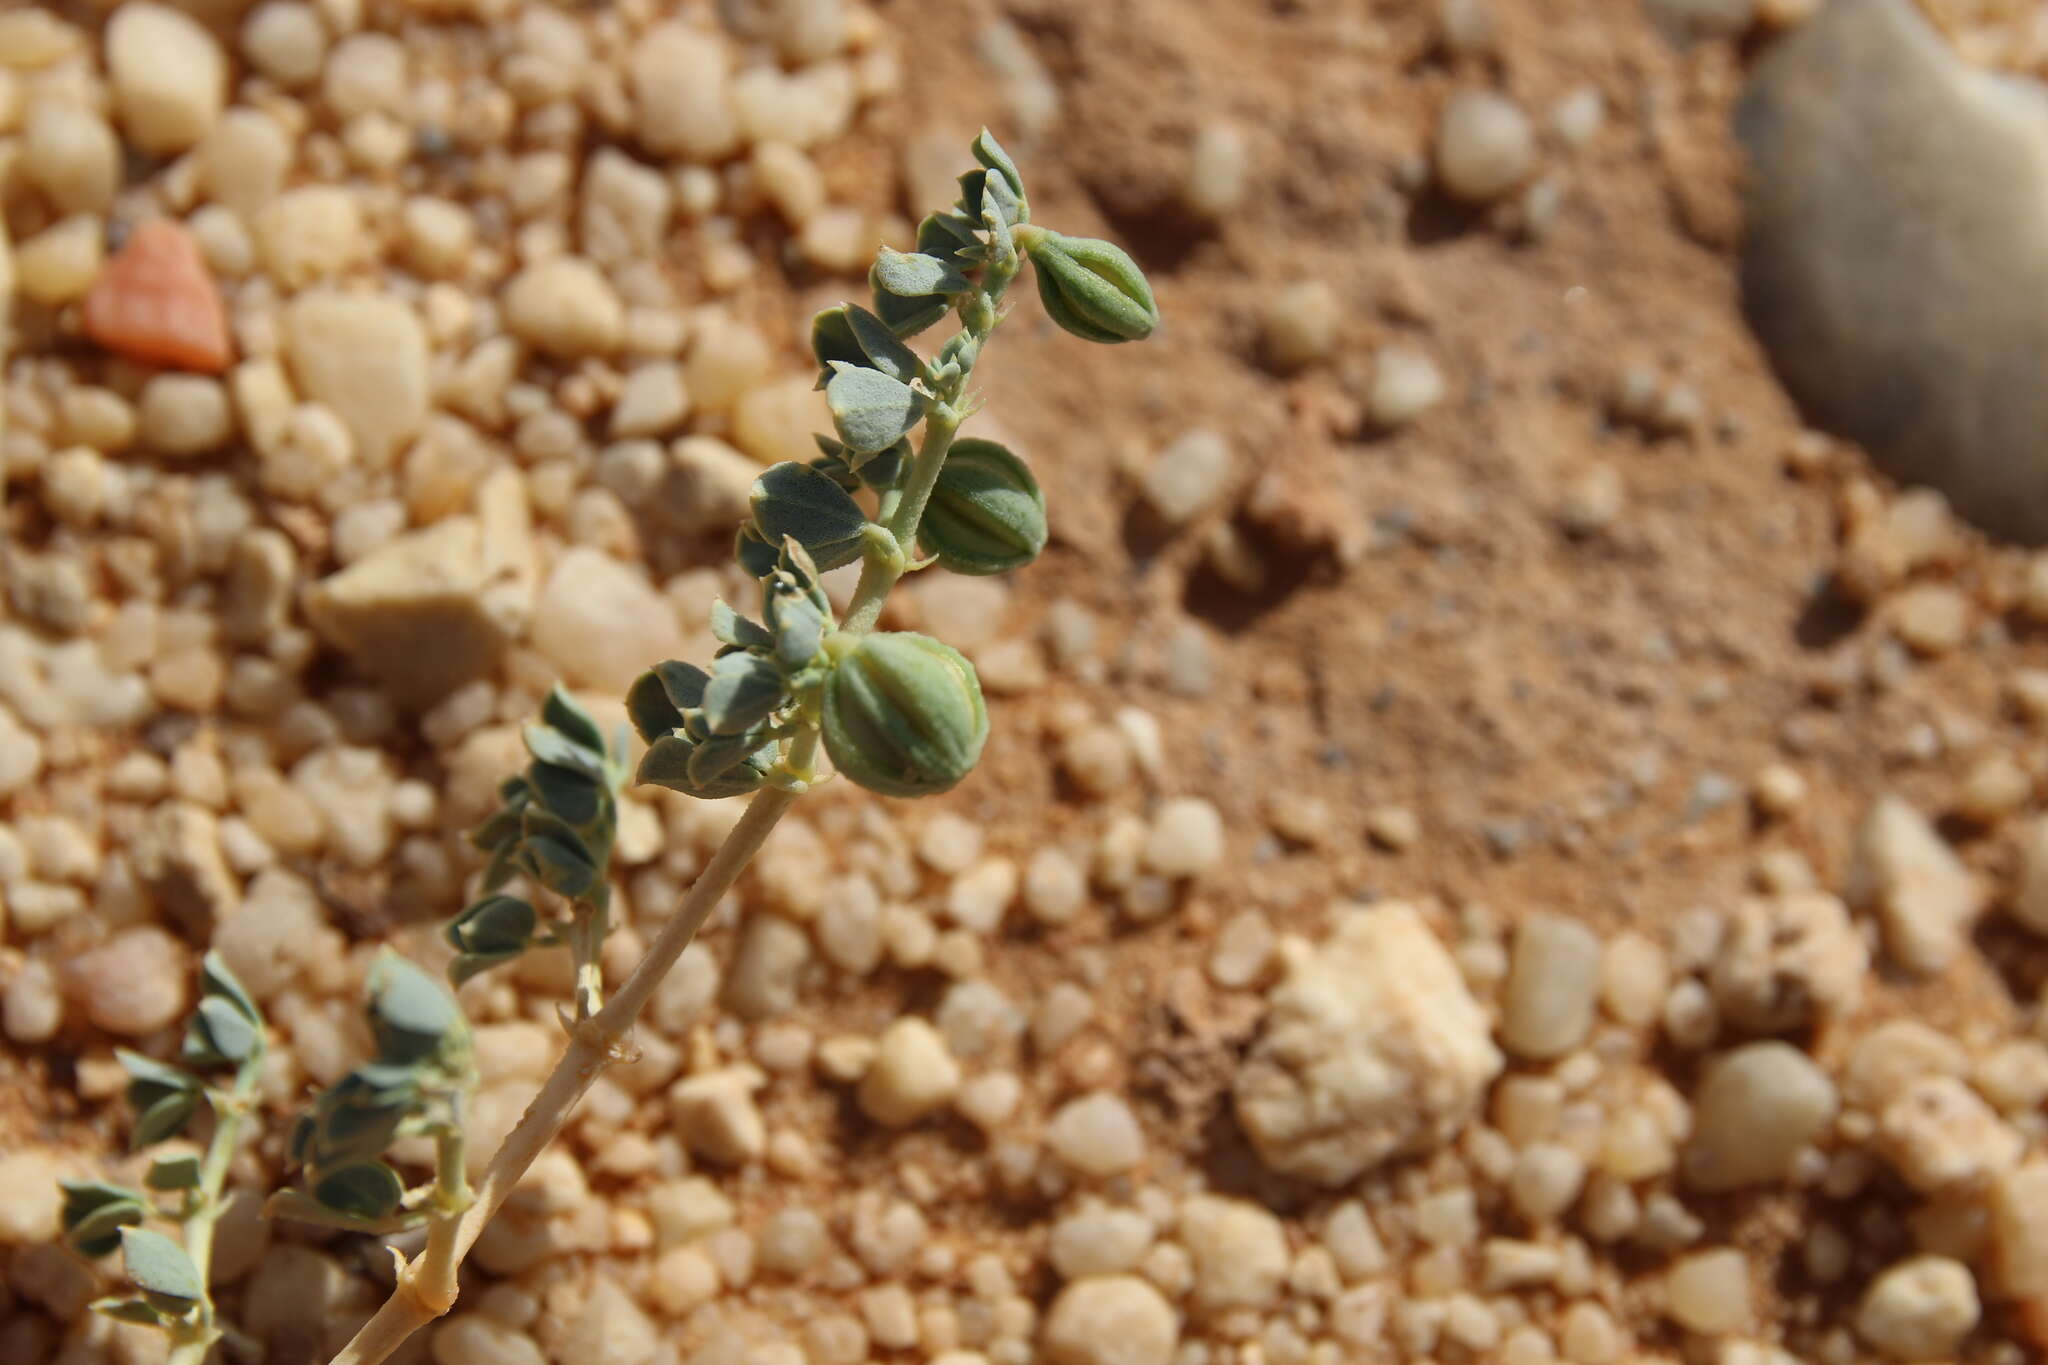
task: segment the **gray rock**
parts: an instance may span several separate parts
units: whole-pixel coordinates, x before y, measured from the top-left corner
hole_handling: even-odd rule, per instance
[[[1941,489],[1958,512],[1995,533],[2034,543],[2048,536],[2048,239],[2038,229],[2038,206],[2048,199],[2048,98],[2013,79],[1972,68],[1953,54],[1907,0],[1835,0],[1758,62],[1736,115],[1736,131],[1751,160],[1742,280],[1746,309],[1788,390],[1816,425],[1861,442],[1890,475]]]

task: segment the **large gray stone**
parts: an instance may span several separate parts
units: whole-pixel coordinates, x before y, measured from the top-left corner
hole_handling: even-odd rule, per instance
[[[1954,55],[1907,0],[1835,0],[1758,62],[1736,116],[1736,131],[1751,161],[1742,280],[1746,308],[1786,387],[1816,425],[1861,443],[1894,478],[1938,487],[1960,513],[1995,533],[2029,542],[2048,540],[2048,234],[2040,229],[2040,210],[2048,201],[2048,99],[2033,85],[1971,67]]]

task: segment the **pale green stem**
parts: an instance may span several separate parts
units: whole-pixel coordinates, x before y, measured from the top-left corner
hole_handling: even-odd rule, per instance
[[[224,1210],[222,1191],[249,1110],[254,1101],[262,1057],[261,1049],[238,1068],[232,1088],[225,1096],[208,1093],[216,1121],[200,1171],[200,1181],[181,1219],[184,1248],[207,1291],[191,1324],[176,1330],[166,1365],[201,1365],[212,1346],[224,1334],[216,1321],[210,1290],[210,1265],[217,1224]]]
[[[961,419],[950,407],[939,406],[927,420],[925,433],[900,496],[886,525],[902,552],[892,558],[873,553],[866,558],[842,629],[858,635],[873,630],[888,596],[905,571],[905,556],[913,550],[917,528]]]

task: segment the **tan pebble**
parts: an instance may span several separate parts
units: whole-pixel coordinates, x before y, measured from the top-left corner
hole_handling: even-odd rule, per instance
[[[859,1099],[862,1109],[877,1122],[889,1127],[907,1127],[950,1101],[960,1085],[960,1069],[939,1033],[922,1019],[907,1017],[894,1021],[880,1036],[875,1057],[859,1084]]]
[[[117,114],[130,144],[149,154],[160,156],[184,152],[204,137],[220,113],[225,99],[228,73],[225,57],[213,35],[188,14],[151,0],[125,0],[108,21],[104,36],[104,52]]]
[[[1977,1324],[1982,1313],[1975,1284],[1967,1266],[1942,1256],[1918,1256],[1896,1263],[1873,1280],[1858,1307],[1855,1320],[1857,1334],[1891,1360],[1912,1362],[1948,1359]]]
[[[1839,1102],[1834,1084],[1814,1062],[1795,1047],[1779,1042],[1758,1042],[1736,1048],[1711,1064],[1693,1098],[1696,1129],[1683,1161],[1688,1182],[1695,1187],[1714,1193],[1786,1179],[1800,1150],[1817,1137],[1836,1114]]]
[[[100,268],[103,254],[104,226],[98,218],[87,214],[68,217],[20,242],[13,250],[14,278],[23,296],[48,306],[57,306],[85,296]]]
[[[1326,282],[1311,279],[1276,289],[1264,300],[1261,321],[1261,341],[1266,360],[1283,373],[1299,370],[1327,359],[1335,349],[1342,312],[1337,296]]]
[[[1063,1163],[1084,1176],[1099,1179],[1129,1171],[1144,1158],[1144,1134],[1128,1105],[1118,1094],[1096,1094],[1069,1101],[1054,1114],[1046,1129],[1046,1144]]]
[[[1970,604],[1960,592],[1943,584],[1921,584],[1906,588],[1885,605],[1893,631],[1900,640],[1917,654],[1932,656],[1951,652],[1966,640],[1971,621]]]
[[[1224,219],[1241,204],[1247,192],[1249,156],[1246,134],[1238,124],[1217,120],[1205,123],[1197,130],[1189,154],[1189,167],[1182,195],[1188,207],[1200,216],[1214,220]]]
[[[1964,947],[1970,930],[1983,907],[1984,893],[1976,878],[1925,816],[1899,797],[1887,795],[1872,804],[1856,832],[1842,895],[1853,908],[1876,910],[1882,927],[1887,951],[1899,965],[1918,976],[1940,971]]]
[[[319,279],[343,273],[361,261],[369,247],[356,194],[344,187],[325,185],[305,185],[282,192],[259,209],[253,221],[256,242],[266,270],[285,289],[299,289]]]
[[[253,67],[285,89],[294,89],[310,83],[320,74],[328,46],[328,31],[314,6],[290,0],[269,0],[251,10],[243,21],[239,36],[240,51]]]
[[[183,1011],[187,999],[185,950],[178,941],[159,928],[148,926],[123,930],[104,944],[73,959],[63,967],[66,991],[94,1026],[126,1037],[138,1037],[171,1025]]]
[[[1740,1331],[1751,1324],[1749,1265],[1741,1252],[1730,1248],[1714,1248],[1689,1254],[1675,1263],[1665,1277],[1666,1315],[1685,1329],[1705,1335],[1723,1335]]]
[[[1512,189],[1528,176],[1536,161],[1535,135],[1526,114],[1510,99],[1490,91],[1467,90],[1455,94],[1445,106],[1436,131],[1435,152],[1437,175],[1447,192],[1460,199],[1476,203],[1492,200]]]
[[[46,96],[31,103],[25,122],[17,170],[59,214],[102,213],[109,207],[121,180],[120,147],[113,131],[96,112],[66,100]]]
[[[1522,921],[1515,934],[1502,1017],[1501,1038],[1507,1049],[1519,1056],[1537,1058],[1558,1057],[1580,1045],[1591,1027],[1598,1000],[1602,954],[1600,939],[1578,921],[1552,914],[1535,914]]]

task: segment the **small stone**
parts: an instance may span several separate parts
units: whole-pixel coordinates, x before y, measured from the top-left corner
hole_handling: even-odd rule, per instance
[[[545,1365],[545,1359],[536,1343],[520,1328],[483,1312],[471,1312],[448,1320],[435,1329],[430,1346],[434,1365]]]
[[[105,60],[113,90],[114,104],[128,142],[146,154],[162,157],[184,152],[202,140],[219,115],[225,101],[228,74],[225,57],[214,37],[187,13],[149,0],[125,0],[107,22],[104,37]]]
[[[301,393],[331,409],[351,431],[360,455],[373,468],[387,468],[403,443],[419,431],[428,410],[430,370],[425,332],[414,310],[395,296],[360,294],[321,289],[298,295],[284,311],[285,353]]]
[[[1509,1196],[1518,1214],[1531,1225],[1542,1225],[1561,1217],[1577,1199],[1583,1188],[1587,1170],[1585,1160],[1573,1149],[1558,1143],[1536,1142],[1525,1146],[1518,1154],[1509,1179]]]
[[[1127,1103],[1118,1094],[1096,1093],[1067,1102],[1054,1115],[1046,1129],[1046,1144],[1064,1164],[1083,1175],[1099,1180],[1134,1169],[1144,1157],[1144,1135]]]
[[[57,1181],[73,1173],[64,1164],[46,1150],[18,1149],[0,1157],[0,1245],[33,1246],[55,1241],[62,1231],[61,1217],[64,1197]]]
[[[22,724],[11,709],[0,703],[0,797],[29,785],[42,770],[44,759],[42,744],[35,734]]]
[[[639,366],[626,376],[610,416],[610,432],[615,439],[639,436],[663,436],[674,430],[688,413],[689,397],[684,385],[680,368],[674,362],[658,361]]]
[[[170,219],[152,219],[138,226],[95,278],[82,306],[82,324],[87,336],[113,352],[139,361],[210,373],[222,371],[233,359],[226,314],[220,293],[190,233]]]
[[[905,1128],[947,1104],[960,1088],[960,1069],[939,1032],[919,1017],[902,1017],[891,1023],[879,1038],[875,1056],[862,1079],[857,1093],[861,1107],[870,1118],[886,1127]]]
[[[1961,1078],[1969,1073],[1969,1054],[1952,1037],[1916,1020],[1903,1017],[1880,1024],[1856,1040],[1849,1052],[1842,1074],[1843,1099],[1852,1106],[1873,1114],[1881,1112],[1923,1077],[1938,1076]]]
[[[1508,1050],[1518,1056],[1539,1060],[1559,1057],[1581,1045],[1591,1028],[1599,996],[1602,946],[1598,936],[1577,921],[1551,914],[1535,914],[1524,919],[1516,928],[1502,1013],[1501,1038]]]
[[[1086,876],[1080,864],[1063,850],[1049,847],[1035,852],[1026,868],[1023,883],[1024,906],[1034,919],[1043,924],[1057,924],[1069,922],[1087,900]]]
[[[1447,392],[1447,385],[1436,363],[1425,354],[1406,345],[1391,342],[1375,351],[1374,374],[1368,397],[1368,415],[1373,426],[1381,430],[1392,430],[1407,425],[1443,400]]]
[[[457,517],[396,538],[346,568],[313,584],[304,595],[308,620],[323,637],[349,655],[360,668],[383,681],[402,705],[425,707],[467,682],[489,675],[516,632],[518,622],[494,607],[490,590],[497,577],[482,526],[472,517]]]
[[[1309,279],[1273,291],[1265,301],[1261,325],[1262,348],[1267,361],[1283,373],[1299,370],[1327,359],[1335,349],[1342,310],[1334,292],[1325,281]]]
[[[169,456],[188,457],[209,453],[223,446],[233,434],[234,425],[226,390],[217,380],[203,375],[164,373],[154,376],[144,384],[137,406],[139,435],[146,446]]]
[[[1246,1200],[1213,1195],[1195,1195],[1181,1201],[1179,1235],[1193,1261],[1192,1303],[1202,1312],[1212,1314],[1240,1308],[1263,1309],[1276,1303],[1290,1261],[1285,1232],[1280,1220],[1266,1208]]]
[[[1838,1096],[1828,1076],[1801,1050],[1781,1042],[1757,1042],[1738,1047],[1712,1062],[1693,1097],[1695,1132],[1683,1158],[1687,1183],[1706,1192],[1720,1192],[1781,1181],[1790,1176],[1799,1152],[1822,1133],[1838,1111]]]
[[[1950,1359],[1981,1318],[1981,1309],[1975,1283],[1968,1267],[1944,1256],[1922,1255],[1899,1262],[1886,1269],[1868,1286],[1854,1319],[1858,1336],[1890,1359],[1904,1363]]]
[[[1180,1339],[1180,1319],[1163,1295],[1146,1280],[1131,1274],[1092,1276],[1071,1283],[1058,1294],[1047,1311],[1039,1342],[1046,1365],[1171,1365]]]
[[[21,242],[14,250],[14,278],[21,294],[48,307],[56,307],[86,295],[101,266],[105,231],[99,219],[91,215],[77,215],[61,220]],[[6,276],[5,257],[0,254],[0,283]]]
[[[1886,604],[1886,612],[1897,637],[1918,655],[1931,656],[1949,653],[1964,644],[1971,624],[1969,602],[1957,590],[1942,584],[1919,584],[1906,588]]]
[[[678,1132],[693,1154],[716,1165],[733,1167],[759,1160],[765,1150],[767,1138],[765,1122],[752,1096],[765,1079],[753,1067],[732,1067],[685,1077],[670,1090],[668,1099]]]
[[[228,868],[221,847],[218,822],[211,812],[190,801],[171,801],[155,807],[133,841],[130,852],[135,873],[170,918],[194,937],[206,938],[223,918],[235,911],[241,900],[241,887]]]
[[[1841,901],[1828,893],[1801,891],[1768,898],[1744,898],[1730,916],[1708,978],[1722,1015],[1742,1028],[1759,1033],[1783,1033],[1806,1028],[1824,1019],[1846,1013],[1857,1003],[1868,966],[1868,951]]]
[[[649,1365],[661,1347],[661,1338],[654,1325],[626,1290],[600,1271],[584,1296],[582,1308],[559,1347],[560,1360],[604,1361],[607,1365]]]
[[[42,98],[31,104],[22,135],[19,171],[60,214],[103,213],[108,209],[121,182],[120,144],[104,119],[87,107],[64,99]]]
[[[1842,897],[1854,908],[1876,910],[1889,955],[1908,971],[1922,976],[1942,970],[1962,949],[1983,906],[1984,892],[1977,880],[1925,817],[1899,797],[1886,795],[1873,804],[1857,829]]]
[[[2048,817],[2038,817],[2028,823],[2020,837],[2020,868],[2017,887],[2007,906],[2013,918],[2036,935],[2048,936]]]
[[[534,609],[531,643],[573,685],[621,694],[652,661],[680,655],[683,643],[674,611],[635,568],[594,549],[575,546],[562,554],[544,583]]]
[[[1264,1161],[1277,1171],[1328,1186],[1342,1185],[1393,1156],[1428,1153],[1451,1139],[1475,1111],[1502,1064],[1484,1012],[1470,994],[1452,959],[1411,906],[1390,904],[1345,913],[1329,943],[1300,961],[1269,994],[1266,1025],[1234,1079],[1234,1112]]]
[[[1436,134],[1435,153],[1437,176],[1444,189],[1454,197],[1472,203],[1484,203],[1500,197],[1527,178],[1535,166],[1536,150],[1534,131],[1525,113],[1512,100],[1491,91],[1467,90],[1453,95],[1442,111]]]
[[[524,268],[506,288],[502,302],[507,327],[521,339],[552,356],[568,360],[613,353],[619,344],[624,322],[623,304],[603,274],[586,259],[565,256],[552,258]]]
[[[631,47],[627,70],[637,112],[637,127],[641,144],[654,154],[707,163],[717,161],[736,149],[740,133],[731,98],[726,45],[718,35],[677,22],[665,22],[645,31]]]
[[[1179,879],[1195,877],[1221,864],[1228,850],[1223,818],[1214,805],[1203,798],[1177,798],[1163,803],[1152,821],[1142,853],[1146,867],[1161,876]]]
[[[286,90],[295,89],[319,77],[326,54],[328,34],[315,7],[292,0],[271,0],[254,8],[244,20],[240,34],[240,50],[254,68]]]
[[[188,965],[182,944],[160,928],[145,926],[123,930],[103,944],[70,960],[63,969],[66,992],[94,1027],[128,1037],[139,1037],[167,1027],[178,1019],[186,1006]]]
[[[1915,1191],[1930,1194],[1974,1188],[2016,1166],[2024,1151],[2026,1142],[1962,1081],[1947,1076],[1931,1075],[1916,1079],[1881,1111],[1874,1146]]]
[[[1147,503],[1165,524],[1177,527],[1193,519],[1223,495],[1234,473],[1234,454],[1225,437],[1212,430],[1201,428],[1184,433],[1161,451],[1144,476],[1142,492]]]
[[[267,272],[282,286],[293,290],[345,272],[362,260],[369,246],[355,194],[340,186],[304,185],[277,195],[257,212],[253,225],[256,244]],[[396,304],[396,299],[361,296],[366,300]]]
[[[722,1002],[742,1019],[757,1021],[788,1013],[795,1006],[801,974],[810,957],[810,939],[802,929],[780,916],[765,913],[749,916],[722,993]]]
[[[1250,156],[1246,135],[1237,124],[1212,120],[1197,130],[1191,147],[1188,172],[1182,196],[1188,208],[1197,215],[1215,221],[1223,220],[1238,208],[1247,193]]]
[[[1676,1262],[1666,1276],[1666,1315],[1685,1329],[1704,1335],[1728,1335],[1751,1326],[1750,1280],[1747,1259],[1734,1248],[1715,1248],[1689,1254]]]

